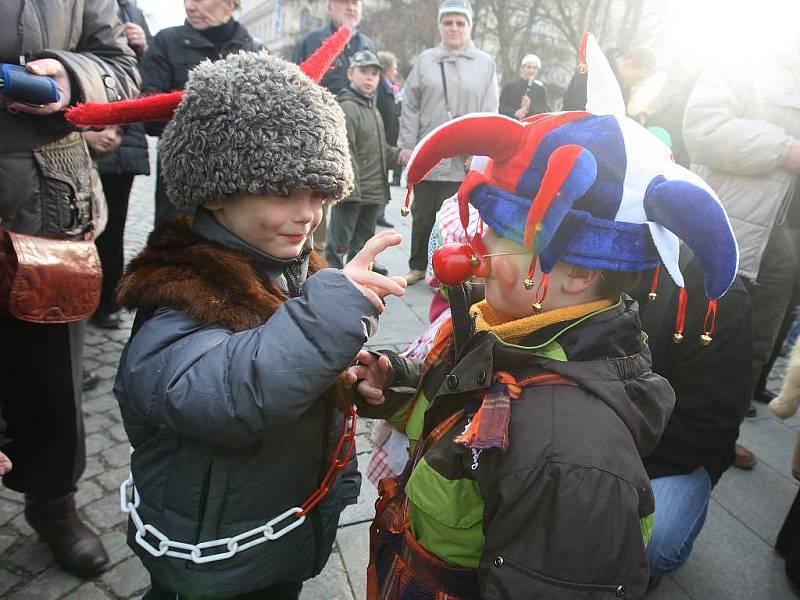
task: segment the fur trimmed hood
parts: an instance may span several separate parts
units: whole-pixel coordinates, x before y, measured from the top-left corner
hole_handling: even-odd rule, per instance
[[[260,273],[254,259],[245,252],[231,249],[203,237],[192,230],[191,219],[183,218],[171,222],[150,234],[146,247],[131,261],[117,289],[119,304],[130,310],[153,311],[162,307],[174,308],[205,324],[221,325],[237,332],[257,327],[267,321],[288,296],[264,275]],[[312,250],[309,259],[308,276],[327,266],[323,258]]]

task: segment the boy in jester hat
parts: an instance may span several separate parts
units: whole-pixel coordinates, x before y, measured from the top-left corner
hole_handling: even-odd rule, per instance
[[[360,481],[353,458],[355,413],[340,376],[374,330],[386,294],[402,295],[405,281],[387,278],[370,270],[377,253],[401,241],[391,230],[372,238],[344,269],[330,269],[312,249],[311,236],[322,217],[322,203],[347,197],[353,186],[344,116],[334,96],[316,83],[350,33],[344,28],[329,40],[338,45],[320,68],[314,60],[299,67],[264,53],[238,53],[216,62],[205,61],[191,72],[185,92],[145,98],[120,107],[90,107],[69,115],[81,124],[103,125],[124,119],[171,118],[161,139],[159,153],[169,197],[176,206],[197,208],[194,219],[177,218],[153,232],[141,253],[131,262],[118,288],[120,304],[137,312],[131,338],[123,351],[114,390],[131,444],[131,477],[121,486],[122,509],[129,513],[128,542],[151,575],[153,588],[146,598],[230,598],[297,599],[303,581],[319,573],[331,552],[341,510],[357,498]]]
[[[458,191],[465,226],[468,201],[477,209],[487,228],[468,245],[443,247],[432,259],[438,280],[448,285],[453,320],[440,329],[435,344],[422,365],[388,351],[360,353],[347,378],[360,394],[359,414],[386,417],[409,436],[411,458],[402,476],[383,480],[371,535],[368,598],[385,600],[445,597],[452,599],[538,599],[643,598],[648,584],[646,545],[657,513],[653,493],[641,458],[653,450],[673,408],[674,394],[667,381],[651,372],[650,355],[639,322],[636,303],[623,292],[637,273],[663,264],[678,285],[683,284],[677,262],[679,237],[691,247],[705,269],[710,314],[703,332],[684,332],[679,309],[674,341],[699,344],[711,342],[715,300],[727,290],[736,275],[737,248],[724,212],[707,185],[672,162],[667,146],[625,115],[621,94],[593,37],[583,45],[589,67],[589,111],[538,115],[521,122],[499,115],[468,115],[436,129],[416,148],[407,171],[412,186],[444,156],[485,155],[491,159],[483,173],[471,172]],[[485,300],[466,308],[464,282],[473,272],[486,277]]]

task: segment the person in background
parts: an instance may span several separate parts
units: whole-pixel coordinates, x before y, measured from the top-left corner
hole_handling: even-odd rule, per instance
[[[435,128],[452,119],[474,112],[498,112],[498,92],[495,63],[490,56],[476,47],[471,38],[473,15],[471,3],[466,0],[444,0],[438,8],[438,19],[441,41],[438,46],[423,51],[404,85],[398,144],[401,164],[407,162],[418,142]],[[425,180],[414,186],[415,199],[411,209],[412,218],[411,251],[408,263],[409,271],[405,277],[408,284],[412,285],[424,279],[428,260],[428,242],[436,214],[444,199],[456,193],[469,167],[469,157],[456,157],[444,160],[428,174]]]
[[[135,175],[150,175],[148,148],[143,124],[132,124],[124,130],[120,143],[111,150],[103,150],[101,146],[106,146],[109,138],[113,139],[115,127],[111,132],[87,132],[83,135],[90,147],[106,155],[94,161],[100,177],[108,209],[108,217],[105,230],[97,239],[96,243],[101,261],[103,276],[100,304],[91,319],[93,325],[106,329],[119,328],[123,324],[115,298],[116,287],[124,267],[124,233],[130,193]],[[136,53],[138,60],[145,54],[152,37],[143,12],[129,0],[118,0],[119,13],[129,45]]]
[[[504,86],[501,92],[499,102],[499,113],[520,120],[532,115],[550,111],[548,104],[546,88],[543,83],[536,78],[541,71],[542,61],[537,55],[529,53],[522,60],[518,77]]]
[[[328,0],[327,6],[329,21],[324,27],[309,32],[295,47],[292,57],[293,63],[300,64],[315,52],[322,44],[328,38],[344,24],[354,29],[354,33],[344,50],[336,59],[321,81],[321,85],[336,95],[343,90],[349,87],[349,80],[347,74],[351,57],[357,52],[364,50],[375,52],[374,44],[359,28],[362,15],[362,0]],[[316,250],[322,253],[325,247],[327,232],[327,214],[328,206],[323,208],[322,221],[315,234],[313,245]]]
[[[656,69],[656,58],[652,51],[643,47],[635,47],[623,52],[617,49],[611,49],[606,53],[609,63],[620,86],[624,100],[627,104],[633,89],[653,74]],[[571,79],[565,92],[562,107],[563,111],[576,110],[585,110],[586,104],[587,74],[582,71],[582,66],[578,65],[576,72]]]
[[[794,288],[800,276],[800,96],[796,92],[800,87],[800,34],[791,39],[775,40],[775,46],[743,53],[734,60],[729,57],[705,70],[690,95],[683,121],[684,140],[694,169],[718,194],[729,215],[740,249],[739,273],[744,279],[753,300],[753,358],[748,396],[752,399],[762,369],[769,359],[791,301]],[[754,462],[753,454],[740,445],[736,464],[745,466]]]
[[[115,0],[3,0],[0,4],[0,63],[24,63],[29,73],[52,77],[59,91],[59,100],[40,106],[31,106],[0,94],[0,225],[6,231],[59,240],[91,240],[99,217],[93,206],[92,163],[83,138],[65,119],[63,109],[82,102],[111,102],[135,96],[138,91],[135,52],[129,47]],[[75,493],[86,463],[81,391],[81,367],[86,321],[44,324],[25,321],[0,312],[0,336],[5,350],[0,361],[0,412],[7,425],[10,442],[2,448],[15,467],[3,475],[3,486],[25,495],[25,519],[49,547],[62,568],[80,577],[92,577],[106,568],[109,560],[100,538],[84,523],[75,506]],[[0,267],[0,289],[7,289],[6,272]]]
[[[300,64],[310,56],[321,46],[323,42],[344,25],[351,27],[354,31],[353,35],[344,50],[337,58],[323,77],[320,84],[335,94],[349,87],[349,81],[347,73],[352,56],[359,51],[368,50],[375,52],[374,44],[359,28],[362,16],[362,0],[328,0],[327,5],[329,21],[324,27],[311,31],[302,38],[295,47],[292,57],[292,62]]]
[[[187,82],[189,71],[206,59],[217,60],[233,53],[258,50],[263,46],[249,34],[246,28],[233,18],[233,13],[240,8],[240,0],[183,0],[187,18],[183,25],[162,29],[153,39],[139,64],[142,81],[142,94],[182,90]],[[155,228],[183,213],[170,204],[167,198],[160,166],[157,170],[155,200]],[[147,123],[146,130],[149,135],[160,136],[164,128],[164,123]]]
[[[676,403],[665,429],[655,449],[642,459],[656,498],[657,516],[647,549],[651,576],[650,589],[657,585],[661,577],[685,563],[705,522],[711,491],[735,459],[735,443],[748,405],[747,390],[752,353],[751,302],[744,283],[737,277],[729,291],[720,299],[713,342],[706,347],[691,341],[675,344],[673,337],[679,290],[662,270],[655,286],[651,287],[653,272],[648,272],[629,293],[638,302],[642,328],[647,336],[653,363],[653,372],[665,378],[675,391]],[[682,246],[680,264],[688,294],[686,330],[702,331],[707,308],[702,267],[687,246]],[[657,295],[653,301],[648,297],[651,292]]]
[[[398,97],[401,88],[397,83],[399,73],[398,69],[397,58],[394,54],[388,51],[379,51],[377,55],[383,71],[380,83],[377,92],[376,105],[383,120],[387,143],[391,146],[396,146],[399,130],[399,123],[400,107]],[[386,220],[385,213],[386,204],[380,206],[377,222],[379,226],[391,228],[395,226]],[[390,166],[392,173],[392,185],[398,186],[400,182],[401,168],[395,163]]]
[[[340,92],[337,98],[345,116],[350,157],[354,173],[354,189],[348,197],[331,207],[329,227],[325,249],[325,258],[332,267],[341,268],[359,253],[365,244],[375,233],[377,215],[380,207],[384,207],[389,197],[389,187],[386,175],[387,165],[393,161],[397,149],[388,147],[381,119],[375,104],[376,90],[379,86],[382,73],[381,64],[377,56],[369,50],[363,50],[353,55],[348,73],[351,85]],[[388,274],[386,269],[374,263],[373,270],[383,275]]]

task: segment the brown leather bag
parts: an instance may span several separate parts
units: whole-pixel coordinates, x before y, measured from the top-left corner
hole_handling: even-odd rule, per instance
[[[98,254],[94,242],[58,240],[16,233],[0,229],[0,312],[7,313],[20,320],[36,323],[67,323],[85,319],[92,315],[99,303],[102,278],[102,273]]]

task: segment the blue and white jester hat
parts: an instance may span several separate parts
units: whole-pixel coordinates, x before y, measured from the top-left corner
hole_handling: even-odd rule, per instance
[[[483,172],[470,171],[459,190],[463,225],[468,217],[467,201],[476,208],[485,223],[503,237],[521,244],[537,256],[545,279],[558,260],[592,269],[638,272],[664,267],[681,290],[674,340],[682,341],[687,297],[679,264],[679,240],[686,242],[705,271],[705,290],[709,303],[701,342],[706,345],[711,342],[718,299],[727,292],[737,273],[738,249],[729,221],[715,193],[699,176],[675,163],[666,144],[626,115],[624,101],[611,67],[591,34],[584,34],[578,61],[588,69],[587,111],[541,114],[519,121],[497,114],[475,113],[451,120],[428,134],[414,149],[406,171],[410,190],[405,202],[407,210],[412,186],[421,181],[442,159],[465,155],[484,155],[491,159]],[[477,261],[480,253],[477,248],[472,260]],[[526,283],[532,286],[533,272]]]

